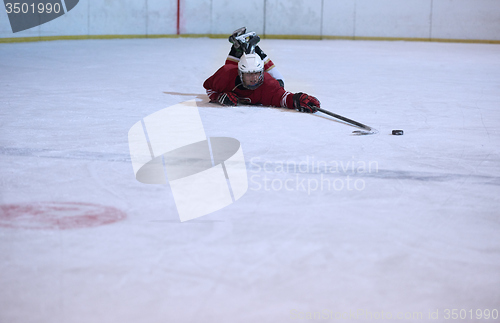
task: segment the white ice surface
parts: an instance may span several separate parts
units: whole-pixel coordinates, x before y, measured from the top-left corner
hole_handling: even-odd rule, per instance
[[[500,309],[500,45],[403,42],[264,40],[260,43],[284,76],[287,90],[307,92],[318,97],[324,108],[379,129],[379,135],[351,136],[355,128],[320,114],[310,115],[284,109],[245,106],[226,108],[208,103],[201,83],[223,64],[230,44],[225,40],[200,39],[155,39],[147,40],[93,40],[0,44],[0,204],[46,201],[95,203],[114,207],[128,213],[125,221],[98,227],[69,230],[31,230],[0,227],[0,323],[65,322],[145,323],[184,322],[238,323],[307,321],[308,312],[337,313],[364,311],[355,322],[373,322],[367,313],[423,314],[407,322],[443,322],[446,309]],[[234,137],[241,142],[248,170],[249,191],[231,206],[195,220],[180,223],[169,185],[145,185],[134,179],[126,135],[133,124],[158,110],[195,98],[199,101],[199,110],[207,136]],[[343,187],[307,191],[307,183],[321,183],[322,179]],[[285,163],[301,164],[303,168],[286,172],[278,168]],[[404,129],[404,136],[390,136],[391,129]],[[429,313],[439,310],[439,320],[429,319]],[[289,189],[277,189],[286,182]]]

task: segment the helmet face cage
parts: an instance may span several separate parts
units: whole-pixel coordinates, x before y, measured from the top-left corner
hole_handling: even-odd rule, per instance
[[[243,86],[248,89],[253,90],[257,88],[261,85],[262,85],[264,79],[264,75],[263,71],[257,72],[259,71],[253,72],[249,72],[243,73],[240,69],[239,71],[239,75]],[[258,82],[257,83],[253,85],[249,85],[245,83],[244,79],[243,74],[252,74],[255,73],[260,73],[259,76]]]
[[[248,89],[253,90],[259,87],[263,83],[264,79],[264,74],[263,70],[264,68],[264,64],[261,58],[256,54],[243,54],[238,64],[238,72],[243,86]],[[244,78],[244,74],[252,74],[255,73],[259,73],[258,83],[251,85],[245,84]]]

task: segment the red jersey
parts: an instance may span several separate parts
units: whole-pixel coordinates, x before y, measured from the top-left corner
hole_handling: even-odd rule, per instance
[[[227,63],[218,70],[209,78],[203,84],[211,101],[216,101],[220,93],[229,92],[234,92],[238,97],[240,101],[251,104],[261,104],[265,106],[283,107],[287,108],[294,109],[293,100],[293,94],[283,89],[280,85],[277,80],[272,77],[269,73],[264,72],[264,81],[259,87],[254,90],[250,90],[243,87],[241,80],[238,74],[238,66]]]

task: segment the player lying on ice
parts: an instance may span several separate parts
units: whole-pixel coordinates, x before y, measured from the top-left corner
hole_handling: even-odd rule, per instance
[[[213,75],[206,80],[203,85],[211,101],[227,106],[235,106],[239,103],[289,108],[302,112],[315,113],[320,106],[319,99],[301,92],[293,93],[286,91],[283,87],[282,77],[266,54],[256,45],[260,39],[254,32],[244,34],[246,30],[244,27],[235,31],[229,38],[233,45],[225,64]]]

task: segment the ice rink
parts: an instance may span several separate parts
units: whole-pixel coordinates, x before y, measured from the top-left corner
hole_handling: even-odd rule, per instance
[[[168,323],[245,323],[374,321],[447,322],[453,313],[462,315],[461,322],[500,322],[500,45],[447,43],[365,41],[261,40],[260,45],[284,76],[287,91],[314,94],[326,109],[376,128],[378,135],[353,136],[355,128],[318,112],[314,115],[278,108],[243,106],[228,108],[209,103],[202,85],[224,62],[231,45],[224,39],[167,39],[79,40],[0,44],[0,323]],[[195,98],[207,137],[233,137],[241,142],[248,174],[248,192],[231,206],[181,224],[169,185],[148,185],[136,181],[132,168],[127,135],[133,124],[157,111]],[[403,129],[404,136],[391,136],[392,129]]]

